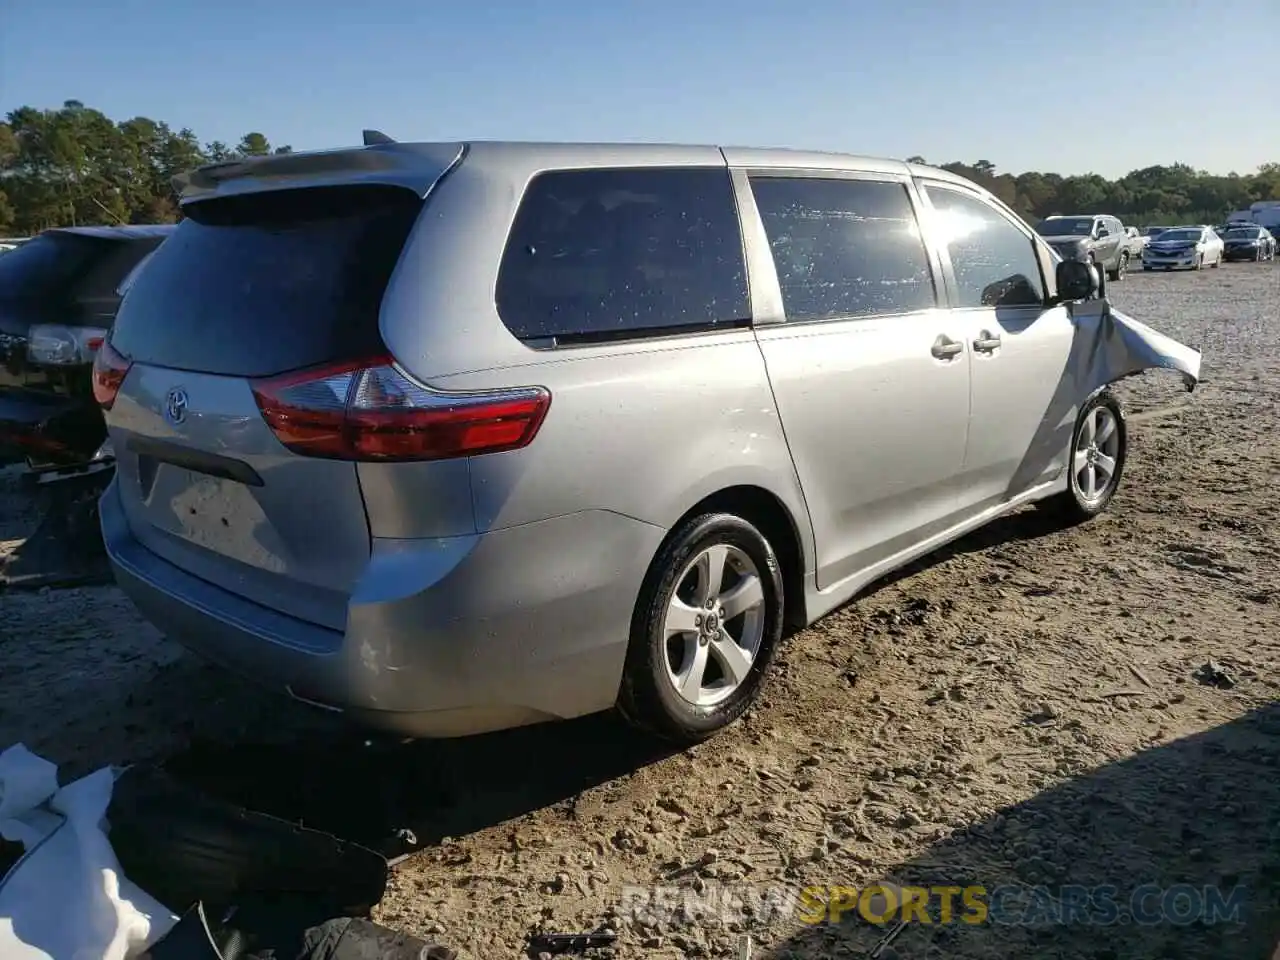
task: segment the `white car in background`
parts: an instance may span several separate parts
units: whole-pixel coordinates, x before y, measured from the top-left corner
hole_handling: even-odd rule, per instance
[[[1198,270],[1207,265],[1217,269],[1224,261],[1225,243],[1212,227],[1205,225],[1192,225],[1171,228],[1152,238],[1144,249],[1142,256],[1144,271],[1182,269]]]

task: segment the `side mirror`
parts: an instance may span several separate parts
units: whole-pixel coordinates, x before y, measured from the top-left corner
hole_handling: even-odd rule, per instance
[[[1092,263],[1074,259],[1068,259],[1057,263],[1056,271],[1057,300],[1061,302],[1092,299],[1102,293],[1102,282],[1100,273]]]

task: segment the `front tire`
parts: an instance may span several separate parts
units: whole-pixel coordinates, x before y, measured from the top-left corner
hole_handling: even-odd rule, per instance
[[[1225,254],[1222,252],[1220,252],[1211,266],[1212,269],[1217,269],[1222,265],[1224,258]]]
[[[1202,270],[1203,266],[1203,254],[1197,254],[1192,268],[1196,271]]]
[[[1073,525],[1088,521],[1105,510],[1113,498],[1121,481],[1127,456],[1127,429],[1121,404],[1109,391],[1103,390],[1084,405],[1079,415],[1073,433],[1068,465],[1069,481],[1067,490],[1042,502],[1042,506],[1055,514],[1066,525]]]
[[[771,544],[753,524],[730,513],[709,513],[692,518],[675,529],[650,565],[633,615],[631,635],[617,706],[624,718],[636,728],[684,745],[700,742],[738,719],[756,700],[783,633],[784,593],[779,563]]]

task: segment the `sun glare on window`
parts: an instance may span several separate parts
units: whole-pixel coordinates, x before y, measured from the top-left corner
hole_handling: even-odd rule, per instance
[[[949,245],[957,241],[967,239],[979,233],[985,228],[986,224],[982,218],[962,212],[953,210],[935,210],[935,219],[939,236]]]

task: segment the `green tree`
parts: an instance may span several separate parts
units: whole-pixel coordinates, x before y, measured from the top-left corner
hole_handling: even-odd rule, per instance
[[[205,154],[210,162],[222,162],[232,158],[235,152],[228,145],[221,141],[214,141],[206,145]]]
[[[24,105],[10,111],[0,124],[0,232],[21,235],[60,225],[132,222],[169,222],[181,216],[172,187],[173,176],[206,163],[291,153],[291,145],[273,146],[265,134],[251,130],[233,146],[217,140],[203,144],[192,129],[141,116],[116,121],[80,100],[68,100],[54,110]],[[1280,158],[1248,173],[1211,174],[1185,164],[1151,165],[1112,180],[1090,173],[1068,175],[1044,170],[1002,174],[991,160],[945,163],[942,167],[981,185],[1030,220],[1056,213],[1107,212],[1136,223],[1213,222],[1257,200],[1280,199]],[[924,162],[924,157],[912,156],[910,162]]]
[[[240,155],[245,157],[264,156],[271,153],[270,143],[264,135],[258,132],[249,132],[241,140],[237,150]]]

